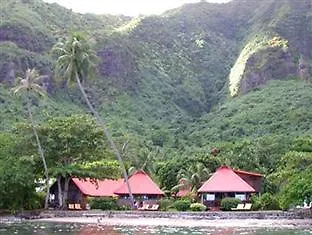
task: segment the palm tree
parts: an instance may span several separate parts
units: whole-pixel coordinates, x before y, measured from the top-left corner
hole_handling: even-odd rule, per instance
[[[210,173],[208,169],[202,163],[198,163],[190,166],[186,169],[181,169],[178,173],[177,178],[179,183],[175,186],[172,189],[172,191],[183,189],[184,190],[190,190],[190,192],[197,192],[197,191],[201,186],[209,177]]]
[[[44,168],[46,184],[46,189],[45,208],[46,209],[48,208],[49,190],[49,176],[48,169],[45,157],[44,158],[44,153],[37,131],[35,127],[35,121],[32,114],[31,109],[31,94],[33,93],[41,95],[45,95],[45,91],[38,83],[39,81],[45,77],[46,76],[40,76],[38,72],[34,69],[27,69],[25,75],[25,77],[23,78],[18,77],[19,83],[17,87],[13,88],[14,94],[20,94],[18,93],[24,92],[26,101],[26,105],[30,122],[31,127],[33,132],[35,136],[39,154],[43,163]]]
[[[108,140],[111,147],[115,154],[117,159],[119,162],[122,169],[123,175],[127,185],[132,206],[134,209],[134,200],[128,179],[128,175],[121,157],[119,152],[105,123],[101,118],[99,114],[95,109],[91,103],[88,97],[82,84],[82,82],[90,77],[90,73],[92,73],[95,69],[96,54],[90,47],[88,43],[84,37],[81,34],[75,33],[68,38],[65,43],[60,42],[55,45],[53,49],[53,52],[58,55],[56,70],[57,75],[67,80],[67,83],[71,83],[76,82],[89,109],[92,113],[95,118],[98,125],[102,127],[104,133]]]
[[[145,172],[155,180],[156,180],[156,173],[155,175],[157,164],[156,166],[155,160],[159,153],[160,153],[160,149],[156,148],[156,150],[150,150],[146,148],[139,154],[128,151],[128,147],[129,141],[128,141],[123,144],[121,151],[121,155],[124,159],[128,159],[131,163],[131,164],[127,171],[129,176],[133,175],[136,171],[141,170]]]

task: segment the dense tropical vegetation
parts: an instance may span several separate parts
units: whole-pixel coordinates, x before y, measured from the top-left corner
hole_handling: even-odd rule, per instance
[[[69,180],[69,176],[108,177],[120,177],[123,173],[142,168],[167,192],[180,187],[196,190],[202,181],[221,164],[265,174],[264,196],[253,200],[260,208],[279,207],[284,208],[312,200],[311,184],[312,90],[312,29],[311,0],[295,1],[290,0],[248,1],[237,0],[223,5],[200,2],[169,11],[160,16],[135,18],[110,16],[80,15],[54,4],[47,4],[39,0],[7,0],[1,6],[0,21],[0,208],[14,209],[39,207],[42,196],[35,190],[48,188],[41,182],[50,176],[57,180],[62,176]],[[11,90],[16,84],[15,77],[28,77],[24,72],[33,67],[46,76],[37,84],[45,89],[48,98],[41,100],[32,97],[30,101],[31,113],[37,122],[29,126],[23,102],[11,97]],[[110,130],[108,143],[102,130],[97,127],[105,119],[106,128]],[[191,206],[191,201],[176,202],[176,207],[183,208]],[[59,82],[58,78],[73,80],[78,83],[78,88],[66,82]],[[91,114],[96,117],[97,123],[84,110],[85,101],[91,109]],[[114,159],[114,154],[123,159],[126,171]],[[65,185],[59,204],[63,205],[67,198]],[[76,33],[72,35],[72,31],[83,31],[85,36],[81,38]],[[43,166],[44,157],[47,162],[47,170]],[[194,210],[200,210],[202,206],[194,205]],[[39,141],[43,150],[38,152]],[[269,201],[278,202],[270,206]]]

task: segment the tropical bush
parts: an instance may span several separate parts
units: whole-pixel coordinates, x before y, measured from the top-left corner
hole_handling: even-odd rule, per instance
[[[221,204],[220,209],[224,211],[230,211],[232,207],[233,208],[236,208],[237,206],[241,201],[240,199],[227,197],[228,198],[224,198],[221,200]]]
[[[164,198],[166,199],[163,199],[159,201],[160,209],[160,210],[165,211],[166,211],[170,208],[173,203],[173,200],[168,198]]]
[[[262,211],[263,210],[278,210],[280,209],[279,202],[276,197],[269,193],[265,193],[258,199],[260,199],[260,203]]]
[[[257,210],[261,209],[261,206],[260,197],[256,195],[254,195],[251,197],[252,209],[253,210]]]
[[[191,211],[205,211],[207,208],[204,204],[198,203],[192,203],[190,206]]]
[[[188,200],[179,200],[175,201],[172,205],[172,207],[178,210],[179,211],[188,211],[186,210],[190,209],[191,202]]]
[[[118,208],[117,204],[117,200],[113,198],[90,198],[88,201],[89,204],[91,209],[111,210],[117,210]]]

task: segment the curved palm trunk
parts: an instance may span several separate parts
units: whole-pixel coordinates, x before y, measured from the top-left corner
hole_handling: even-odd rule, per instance
[[[27,105],[27,109],[30,121],[31,127],[35,136],[38,149],[38,151],[42,160],[44,167],[46,182],[46,192],[45,203],[44,208],[47,209],[48,207],[48,203],[50,191],[49,186],[49,179],[47,163],[46,162],[43,151],[38,134],[36,129],[35,128],[34,120],[33,117],[30,106],[30,99],[28,95],[27,98],[27,102],[26,100]]]
[[[125,167],[119,152],[104,122],[100,117],[98,113],[94,108],[90,102],[84,89],[79,78],[78,74],[76,74],[76,80],[78,84],[78,86],[90,110],[94,116],[99,126],[100,125],[102,128],[104,133],[108,140],[111,147],[115,153],[116,157],[119,162],[122,169],[123,175],[127,185],[128,190],[132,208],[134,208],[134,199],[129,182],[128,175],[126,171]]]

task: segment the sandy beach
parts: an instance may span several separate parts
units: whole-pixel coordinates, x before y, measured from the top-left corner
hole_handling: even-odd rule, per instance
[[[227,228],[233,227],[244,228],[312,228],[312,219],[306,219],[298,220],[300,219],[288,220],[284,219],[278,220],[256,219],[215,219],[211,220],[179,219],[157,218],[127,218],[85,217],[66,217],[62,218],[51,218],[39,219],[35,221],[50,222],[79,223],[88,224],[110,225],[127,226],[161,226],[184,227],[204,227]]]

